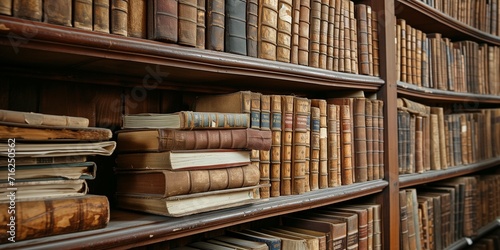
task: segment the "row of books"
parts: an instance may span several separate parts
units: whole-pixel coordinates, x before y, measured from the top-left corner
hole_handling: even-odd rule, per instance
[[[175,246],[171,248],[176,250],[199,249],[268,249],[272,250],[285,249],[324,249],[328,250],[339,249],[382,249],[381,206],[377,204],[353,204],[351,205],[334,205],[294,214],[280,217],[280,221],[275,225],[268,225],[262,228],[226,229],[223,235],[198,240],[182,246]]]
[[[243,55],[349,73],[379,76],[379,60],[377,15],[373,14],[370,6],[346,0],[333,1],[317,0],[267,0],[263,1],[251,0],[186,0],[178,1],[156,0],[139,0],[135,1],[115,0],[58,1],[50,2],[14,0],[0,2],[0,14],[11,15],[22,18],[90,30],[126,36],[156,40],[188,46]]]
[[[500,75],[497,66],[500,61],[500,47],[486,44],[481,44],[471,41],[456,41],[452,42],[451,39],[444,37],[439,33],[433,33],[427,34],[408,25],[404,19],[398,19],[396,29],[396,61],[398,73],[398,80],[419,86],[444,90],[479,94],[500,95]]]
[[[464,237],[472,237],[477,235],[479,229],[496,220],[500,214],[499,192],[500,186],[500,175],[496,174],[479,175],[458,177],[414,188],[400,190],[401,226],[401,249],[444,249]]]
[[[481,0],[477,1],[473,0],[459,0],[461,1],[454,0],[450,1],[442,0],[419,0],[465,24],[495,36],[500,36],[500,24],[499,26],[500,16],[499,5],[498,0]]]
[[[500,126],[498,119],[500,115],[500,109],[483,109],[451,111],[442,107],[431,107],[403,98],[399,98],[397,119],[398,123],[398,161],[400,174],[421,173],[431,170],[446,169],[450,167],[470,164],[500,156],[499,146]]]
[[[53,235],[97,229],[106,227],[109,221],[110,213],[110,206],[106,196],[88,194],[88,182],[96,177],[97,164],[86,159],[90,156],[108,156],[112,154],[117,144],[113,141],[109,141],[112,137],[112,133],[109,129],[89,127],[89,119],[81,117],[62,116],[4,110],[0,110],[0,139],[2,143],[0,147],[0,171],[3,177],[0,181],[0,207],[3,211],[0,217],[0,223],[7,225],[8,231],[0,236],[0,243],[7,243]]]
[[[474,242],[472,246],[470,246],[470,250],[492,250],[499,249],[500,247],[500,229],[496,229],[491,232],[486,235],[486,236],[482,237]]]

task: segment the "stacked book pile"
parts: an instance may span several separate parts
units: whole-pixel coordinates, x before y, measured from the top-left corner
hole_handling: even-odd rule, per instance
[[[87,180],[95,179],[97,164],[87,160],[87,156],[101,155],[108,156],[112,154],[116,145],[114,141],[108,141],[112,136],[110,129],[89,127],[89,120],[85,118],[22,112],[6,110],[0,110],[0,137],[3,142],[0,146],[1,167],[0,171],[3,177],[0,181],[0,208],[3,212],[0,220],[3,225],[7,225],[9,231],[0,236],[0,243],[17,241],[67,233],[101,228],[106,227],[109,221],[109,206],[108,199],[104,196],[88,194]]]
[[[263,186],[259,184],[260,177],[259,166],[251,162],[251,150],[269,150],[271,146],[271,132],[258,130],[250,128],[250,115],[243,113],[204,112],[182,111],[171,114],[132,114],[123,116],[123,129],[117,132],[116,180],[117,184],[117,205],[122,208],[175,217],[252,203],[260,199],[259,188]]]

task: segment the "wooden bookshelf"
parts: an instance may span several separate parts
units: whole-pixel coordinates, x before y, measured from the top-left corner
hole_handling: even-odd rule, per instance
[[[447,250],[455,250],[464,249],[480,239],[496,228],[500,227],[500,217],[495,220],[482,227],[478,232],[476,236],[472,237],[466,237],[459,240],[455,242],[451,245],[444,249]]]

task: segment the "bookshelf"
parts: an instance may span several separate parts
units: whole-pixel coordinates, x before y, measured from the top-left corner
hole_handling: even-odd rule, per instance
[[[112,209],[110,224],[104,229],[37,239],[11,244],[0,245],[0,248],[37,249],[47,248],[64,249],[77,247],[83,249],[127,248],[143,246],[193,235],[227,227],[359,198],[372,198],[382,205],[383,249],[399,249],[399,204],[398,193],[400,189],[460,176],[499,166],[500,158],[494,158],[471,164],[423,174],[399,175],[397,160],[397,97],[404,97],[430,103],[452,103],[472,101],[499,107],[499,96],[462,93],[420,87],[397,80],[395,66],[395,18],[407,19],[411,25],[426,32],[440,32],[453,39],[465,39],[500,46],[500,38],[466,25],[416,0],[384,0],[380,1],[354,1],[358,3],[368,3],[379,18],[380,77],[344,73],[226,53],[192,48],[148,40],[87,31],[0,15],[0,71],[4,79],[0,83],[0,108],[32,111],[62,113],[90,116],[92,125],[115,128],[119,127],[121,112],[170,112],[185,107],[194,93],[228,93],[233,91],[250,89],[267,93],[293,93],[313,97],[329,91],[352,89],[376,92],[384,103],[385,179],[319,190],[300,195],[278,197],[254,205],[178,218],[168,218]],[[102,183],[109,178],[113,178],[110,170],[100,166],[98,178],[104,180],[94,184],[97,192],[112,194],[112,183]],[[141,103],[123,98],[146,90],[148,101],[139,96]],[[115,103],[117,99],[124,108],[117,111],[104,110]],[[467,238],[453,244],[450,249],[461,249]],[[482,235],[494,227],[496,221],[480,230]],[[112,160],[101,159],[99,165],[113,165]],[[87,106],[89,100],[95,100],[97,104]],[[76,96],[80,97],[75,100],[66,100]],[[189,93],[179,98],[179,93]]]

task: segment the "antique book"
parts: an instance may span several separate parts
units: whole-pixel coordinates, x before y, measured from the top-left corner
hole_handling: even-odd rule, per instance
[[[73,27],[82,29],[87,30],[93,30],[93,5],[92,0],[74,0],[73,5]]]
[[[246,13],[246,45],[247,51],[246,55],[253,57],[258,57],[258,22],[259,4],[259,0],[247,0]]]
[[[353,73],[351,65],[352,67],[351,60],[352,62],[351,52],[352,48],[351,47],[351,43],[352,37],[351,39],[350,15],[349,10],[350,12],[350,0],[342,0],[342,8],[341,25],[340,30],[341,28],[341,33],[340,37],[342,37],[340,45],[342,49],[343,55],[341,55],[343,61],[343,65],[341,61],[340,67],[340,71],[349,73]]]
[[[340,106],[333,104],[328,104],[328,111],[327,115],[328,119],[327,128],[327,141],[327,145],[328,154],[327,152],[328,159],[327,163],[328,179],[328,187],[332,187],[339,186],[342,184],[340,176],[341,176],[341,172],[340,168],[341,166],[339,150],[340,146],[340,132],[339,127],[340,121],[339,116],[340,110]]]
[[[209,169],[222,168],[234,166],[241,166],[250,164],[250,150],[226,149],[201,149],[197,150],[177,150],[161,152],[131,153],[117,155],[116,160],[117,168],[126,169],[166,169],[170,170],[191,169]]]
[[[423,117],[419,115],[417,115],[415,119],[415,172],[418,173],[423,173],[424,171],[423,153],[424,149],[423,144]]]
[[[363,182],[368,180],[368,172],[367,153],[367,149],[366,120],[366,102],[371,100],[364,98],[355,98],[353,107],[354,109],[353,113],[354,141],[355,154],[354,177],[355,182]]]
[[[283,62],[290,62],[291,58],[292,26],[292,0],[278,0],[278,12],[277,29],[276,60]]]
[[[327,39],[327,64],[326,69],[329,70],[334,70],[334,57],[333,59],[335,38],[334,36],[335,28],[335,0],[329,0],[328,5],[328,18]]]
[[[34,158],[28,157],[19,157],[15,159],[15,162],[16,166],[35,165],[59,164],[68,163],[79,163],[84,162],[88,159],[87,158],[86,156],[78,155],[67,155],[69,156],[53,157],[38,157]],[[8,157],[6,157],[0,156],[0,166],[8,166]]]
[[[428,202],[426,198],[421,197],[417,196],[418,208],[419,214],[421,214],[419,220],[420,223],[422,228],[421,233],[421,243],[422,249],[430,249],[432,241],[430,239],[430,230],[432,230],[431,220],[429,219],[429,215]]]
[[[434,170],[439,170],[441,169],[440,146],[439,141],[440,137],[439,132],[439,127],[438,118],[437,114],[430,114],[430,119],[431,125],[430,129],[431,133],[431,141],[430,146],[431,160],[431,169]]]
[[[10,199],[15,199],[16,202],[25,199],[41,199],[71,196],[82,196],[87,194],[88,190],[86,179],[67,179],[43,178],[45,179],[29,180],[16,180],[9,179],[5,182],[0,183],[0,202],[10,201]],[[15,181],[15,190],[11,190],[13,189],[12,183]]]
[[[429,215],[432,216],[433,223],[432,234],[433,235],[432,239],[434,247],[434,249],[444,249],[442,238],[443,240],[442,233],[442,226],[441,228],[442,220],[441,222],[442,217],[441,208],[442,208],[441,201],[441,196],[436,194],[429,194],[425,192],[419,192],[417,196],[427,198],[429,203],[432,204],[428,209],[432,209],[432,213]]]
[[[374,153],[373,147],[374,141],[373,142],[374,125],[373,108],[373,104],[372,100],[369,99],[365,101],[365,115],[366,137],[366,153],[367,159],[366,157],[367,167],[367,180],[374,180],[374,166],[373,159],[375,154]]]
[[[319,172],[320,150],[320,111],[318,107],[311,107],[311,124],[310,149],[309,180],[309,184],[310,190],[315,190],[319,189],[319,176],[320,178]]]
[[[282,232],[271,230],[273,229],[269,229],[265,228],[267,229],[259,229],[258,233],[259,232],[276,237],[280,239],[281,239],[282,249],[295,249],[299,250],[314,249],[318,249],[314,247],[312,249],[307,242],[307,240],[301,237],[297,237],[297,236]],[[317,247],[317,245],[318,241],[316,240],[315,242]]]
[[[334,23],[333,41],[334,39],[333,46],[333,71],[344,71],[340,69],[340,65],[341,61],[343,66],[343,47],[341,47],[341,40],[343,46],[343,37],[341,34],[341,32],[343,36],[343,27],[342,8],[342,1],[330,1],[331,7],[332,8],[334,4],[334,20],[333,25]],[[332,11],[332,9],[329,10]]]
[[[367,5],[363,4],[356,4],[355,7],[355,11],[357,22],[357,38],[359,46],[358,48],[359,70],[359,74],[370,75],[370,64],[371,64],[369,56],[369,47],[371,43],[368,39],[368,35],[371,31],[368,30],[368,14]]]
[[[290,227],[295,227],[309,230],[318,231],[324,233],[326,237],[326,241],[327,249],[347,249],[347,223],[344,221],[334,220],[327,218],[303,214],[296,216],[286,215],[282,217],[282,225]]]
[[[319,210],[309,212],[315,216],[321,218],[326,218],[329,220],[338,220],[346,222],[347,228],[347,249],[359,249],[359,240],[360,236],[359,231],[359,217],[357,213],[346,212],[334,211],[327,208],[320,208]]]
[[[205,49],[206,32],[206,19],[205,21],[206,13],[206,1],[204,0],[197,0],[197,16],[196,37],[196,48]]]
[[[72,26],[72,0],[65,0],[61,1],[44,1],[43,6],[43,22],[59,25],[66,26]]]
[[[197,21],[198,17],[197,0],[178,0],[178,43],[184,45],[194,47],[196,46],[197,30]]]
[[[270,179],[271,185],[270,196],[275,197],[280,196],[281,174],[281,154],[282,132],[282,118],[281,95],[271,95],[271,115],[270,119],[271,131],[272,135],[270,157]]]
[[[351,213],[354,213],[358,215],[358,245],[359,249],[367,249],[369,248],[368,241],[368,209],[364,208],[353,207],[345,206],[329,206],[328,208],[334,211],[339,211]]]
[[[15,179],[16,181],[23,180],[48,179],[48,178],[63,179],[87,179],[91,180],[95,178],[97,167],[94,162],[84,162],[72,163],[52,164],[26,165],[18,165],[16,160],[16,164],[9,164],[4,168],[0,168],[0,174],[9,177],[9,173],[15,173],[15,176],[11,174]],[[10,181],[6,177],[5,180],[0,181],[0,183]],[[19,160],[23,158],[15,158]]]
[[[4,122],[24,124],[35,125],[56,126],[85,127],[89,127],[89,119],[84,117],[80,117],[59,115],[45,114],[41,113],[25,112],[9,110],[0,110],[0,121]]]
[[[247,0],[225,0],[225,40],[225,52],[243,55],[247,55],[247,51],[246,24],[246,16]]]
[[[340,105],[340,116],[339,118],[341,125],[340,133],[341,137],[340,143],[341,147],[341,154],[339,158],[341,162],[341,171],[342,185],[348,185],[354,183],[355,179],[353,171],[353,152],[354,150],[352,128],[352,121],[350,113],[350,105]]]
[[[378,20],[378,15],[375,11],[371,16],[371,20],[372,26],[371,24],[372,30],[372,50],[373,56],[372,54],[373,60],[373,75],[376,76],[380,76],[380,64],[379,53],[379,49]]]
[[[260,58],[271,60],[277,60],[277,40],[278,36],[277,32],[278,24],[278,0],[260,0],[259,3],[258,25],[259,29],[258,36],[258,48],[257,50]]]
[[[406,29],[406,20],[402,19],[398,19],[397,22],[398,28],[398,32],[400,29],[400,34],[398,34],[398,47],[400,51],[400,55],[398,61],[399,62],[400,76],[398,79],[403,82],[407,82],[407,66],[406,68],[407,60],[407,50],[406,45],[407,47],[406,36],[407,38]]]
[[[0,206],[4,211],[10,214],[2,213],[6,216],[0,216],[0,220],[3,225],[7,225],[15,223],[15,232],[8,231],[0,236],[0,243],[9,243],[13,241],[19,241],[44,237],[104,228],[108,225],[110,217],[110,206],[106,196],[96,195],[86,195],[77,197],[48,198],[32,200],[16,200],[16,207],[14,211],[10,208],[9,201],[1,202]],[[15,220],[11,220],[14,216]]]
[[[367,227],[368,235],[367,239],[368,245],[368,249],[381,249],[381,234],[380,205],[378,204],[371,204],[350,204],[345,207],[352,207],[366,209],[367,211]]]
[[[351,69],[351,73],[358,74],[358,45],[357,32],[358,34],[357,27],[357,21],[355,17],[355,10],[354,3],[353,1],[349,1],[349,17],[350,23],[349,28],[351,41],[350,39],[350,47]]]
[[[217,241],[213,242],[214,241],[210,242],[210,240],[206,241],[196,241],[189,244],[189,246],[194,248],[197,249],[201,249],[220,250],[239,250],[239,248],[232,247],[228,246],[225,246],[224,243],[220,244],[217,244]]]
[[[321,27],[322,17],[322,0],[312,0],[310,4],[310,23],[309,46],[310,50],[309,57],[309,66],[319,68],[320,60],[320,34],[322,26]]]
[[[327,126],[328,128],[327,104],[326,100],[322,99],[311,99],[311,111],[313,107],[319,107],[319,146],[318,169],[319,174],[318,181],[318,187],[321,189],[328,187],[328,131]]]
[[[405,190],[400,190],[399,193],[400,219],[400,249],[403,250],[410,250],[409,241],[408,221],[407,206],[407,194]]]
[[[218,51],[224,51],[224,45],[225,23],[225,0],[207,0],[206,13],[206,49]]]
[[[262,184],[262,187],[260,191],[261,198],[270,198],[270,164],[271,158],[270,151],[270,147],[258,151],[259,156],[258,163],[260,171],[260,184]],[[260,131],[266,131],[271,136],[271,125],[270,121],[271,111],[271,96],[255,93],[253,94],[260,97]]]
[[[252,94],[257,92],[245,91],[236,91],[238,92],[227,93],[229,94],[207,95],[202,95],[197,97],[195,101],[194,107],[194,111],[203,112],[213,112],[236,113],[243,113],[250,114],[251,122],[251,127],[254,128],[260,129],[260,103],[258,107],[256,105],[252,110]]]
[[[189,130],[167,129],[131,130],[123,130],[117,131],[117,152],[159,152],[173,150],[210,149],[245,149],[268,150],[271,148],[272,140],[272,132],[248,128],[246,129],[232,129],[210,130]]]
[[[122,169],[116,169],[116,193],[124,195],[132,195],[152,197],[160,197],[164,198],[179,195],[205,192],[210,191],[253,186],[258,185],[260,176],[258,166],[249,163],[249,165],[217,169],[183,170],[174,171],[170,170],[155,170],[133,171]]]
[[[327,238],[326,233],[319,231],[312,230],[296,227],[282,226],[278,227],[285,232],[288,233],[296,235],[300,237],[301,236],[306,235],[314,237],[318,239],[318,249],[322,250],[326,250],[327,248]]]
[[[93,3],[93,30],[96,31],[106,33],[110,33],[110,1],[108,0],[94,0]]]
[[[281,100],[282,106],[282,133],[281,140],[282,138],[281,149],[281,178],[280,176],[281,182],[280,190],[281,195],[292,195],[291,183],[292,173],[291,174],[292,164],[292,154],[293,132],[293,124],[294,100],[294,96],[290,95],[284,95]]]
[[[100,141],[112,139],[112,131],[106,128],[88,127],[63,127],[55,126],[33,125],[29,125],[13,123],[0,122],[0,139],[13,139],[35,141],[88,141]]]
[[[102,141],[100,142],[73,142],[50,143],[22,142],[15,142],[15,149],[16,157],[53,157],[62,156],[85,155],[99,155],[108,156],[112,154],[116,146],[116,141]],[[9,145],[5,144],[0,146],[0,156],[7,157]]]
[[[42,0],[12,0],[12,15],[15,17],[36,21],[42,21],[43,9]]]
[[[12,14],[12,1],[10,0],[4,0],[0,1],[0,14],[5,15],[11,16]]]
[[[281,248],[281,239],[278,238],[273,236],[260,233],[252,230],[236,231],[231,229],[227,229],[225,233],[229,236],[235,237],[251,241],[260,242],[265,243],[266,245],[269,250],[280,250]]]
[[[147,5],[147,10],[148,14],[147,18],[148,22],[147,28],[148,35],[148,39],[156,40],[173,43],[177,43],[178,39],[178,1],[176,0],[171,1],[163,0],[148,0]]]
[[[310,188],[310,173],[311,175],[310,169],[311,149],[311,123],[312,125],[311,118],[311,103],[309,99],[306,101],[308,102],[307,107],[307,112],[310,116],[307,116],[306,125],[306,137],[305,142],[306,140],[305,157],[305,192],[307,192],[311,191]],[[317,179],[316,182],[318,181]]]
[[[293,112],[292,137],[293,135],[292,144],[291,181],[292,194],[301,194],[305,192],[306,164],[306,157],[307,129],[310,112],[310,104],[308,98],[294,97],[293,104]]]
[[[439,151],[441,164],[441,169],[446,169],[448,168],[448,164],[446,148],[445,136],[444,121],[444,111],[442,107],[431,107],[431,114],[436,114],[437,116],[438,121],[439,141]]]
[[[292,0],[292,4],[291,25],[292,25],[291,32],[291,43],[290,62],[294,64],[298,64],[299,62],[299,47],[300,15],[300,4],[301,0]]]
[[[420,234],[418,216],[418,205],[416,199],[417,191],[414,187],[409,189],[405,189],[406,193],[407,203],[407,211],[408,233],[408,240],[410,249],[421,249],[420,239]]]
[[[132,37],[141,38],[147,38],[147,11],[146,0],[140,0],[136,1],[129,1],[128,12],[127,28],[128,28],[127,32],[128,36]]]
[[[123,120],[122,129],[142,129],[146,128],[151,129],[166,128],[189,129],[221,129],[248,128],[250,125],[250,118],[248,114],[242,113],[205,112],[187,111],[182,111],[174,113],[166,114],[151,113],[147,113],[123,115]]]
[[[219,190],[192,194],[173,196],[165,198],[117,195],[116,200],[117,206],[121,208],[171,217],[180,217],[193,214],[210,211],[240,206],[253,203],[260,199],[258,186],[252,186],[248,187]]]
[[[128,1],[130,0],[111,0],[111,9],[110,14],[111,18],[110,23],[110,30],[112,34],[122,35],[123,36],[127,36],[128,34]]]
[[[330,0],[321,0],[321,9],[320,14],[321,12],[320,21],[320,28],[319,51],[319,67],[323,69],[327,69],[328,63],[327,61],[328,57],[328,39],[329,39],[328,35],[329,23],[330,13],[330,9],[329,4]]]
[[[384,102],[381,100],[374,100],[378,107],[378,111],[377,115],[378,123],[377,130],[378,128],[378,143],[379,173],[379,179],[383,179],[385,175],[384,166],[384,144]]]
[[[230,243],[231,244],[242,247],[246,249],[255,250],[267,250],[269,249],[265,243],[255,241],[247,240],[240,238],[232,236],[224,235],[220,235],[222,236],[217,236],[211,239],[213,239],[222,242]]]
[[[380,162],[381,164],[379,154],[380,154],[379,141],[379,131],[378,115],[380,111],[379,108],[379,102],[376,100],[371,100],[372,104],[372,108],[373,130],[373,135],[372,133],[373,139],[373,179],[375,180],[384,178],[381,174],[380,169],[381,169]]]

